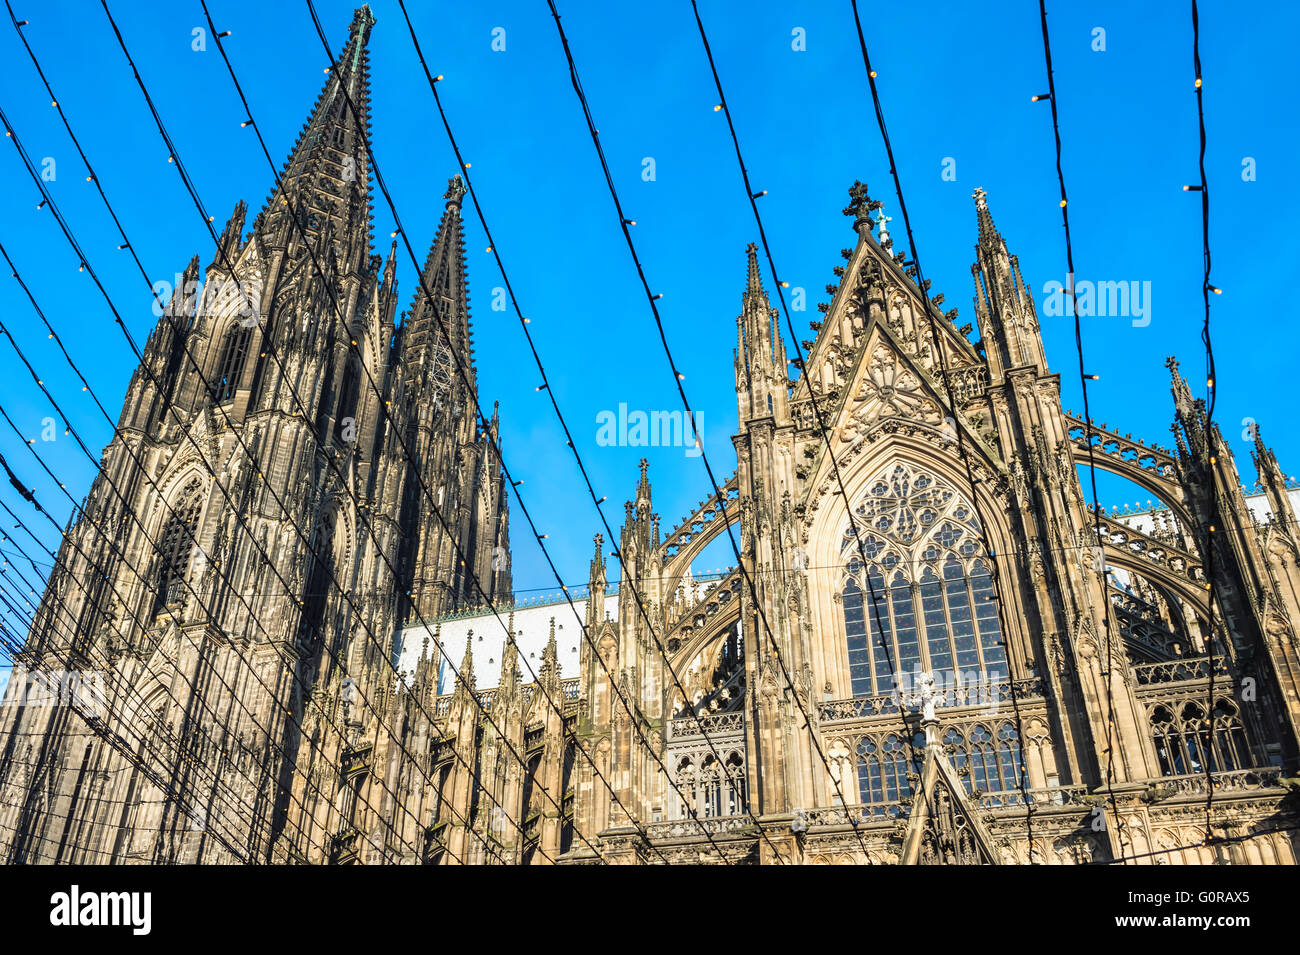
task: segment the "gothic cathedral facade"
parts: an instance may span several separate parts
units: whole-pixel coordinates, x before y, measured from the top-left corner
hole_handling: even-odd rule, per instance
[[[1300,542],[1290,486],[1271,451],[1253,434],[1258,491],[1243,488],[1232,450],[1171,359],[1174,448],[1145,443],[1067,412],[1044,352],[1035,301],[978,190],[974,343],[891,242],[863,185],[849,190],[853,236],[801,361],[791,361],[751,246],[734,350],[736,470],[677,525],[662,530],[645,462],[617,542],[596,537],[586,594],[556,607],[579,615],[576,673],[563,674],[554,620],[516,630],[498,417],[472,413],[478,405],[457,176],[409,307],[397,322],[396,242],[385,262],[371,248],[367,38],[375,21],[364,6],[272,193],[248,228],[239,203],[200,282],[196,255],[151,333],[97,477],[64,538],[17,667],[27,674],[95,672],[95,690],[59,707],[32,700],[0,707],[0,860],[10,863],[1055,863],[1295,863],[1300,846]],[[1120,515],[1090,506],[1078,475],[1085,464],[1129,479],[1162,503],[1147,515]],[[473,641],[453,660],[446,635],[469,618],[497,627],[508,616],[499,671],[476,675]],[[712,542],[734,541],[735,567],[702,585],[690,565]],[[535,667],[519,648],[530,639],[540,648]]]

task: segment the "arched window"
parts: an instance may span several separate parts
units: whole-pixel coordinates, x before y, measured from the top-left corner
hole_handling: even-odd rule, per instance
[[[299,640],[302,647],[309,651],[313,651],[322,645],[325,630],[326,610],[331,593],[338,589],[335,573],[334,546],[334,527],[332,522],[327,520],[319,525],[313,539],[314,556],[309,554],[311,568],[303,597],[304,609],[300,619]]]
[[[1218,700],[1214,707],[1214,722],[1213,750],[1216,768],[1223,770],[1239,769],[1251,766],[1255,763],[1250,754],[1243,725],[1237,707],[1232,703],[1225,700]]]
[[[1212,720],[1206,720],[1204,706],[1198,702],[1187,702],[1181,705],[1158,704],[1150,712],[1149,717],[1154,744],[1162,775],[1168,776],[1191,775],[1205,772],[1207,767],[1213,772],[1237,770],[1250,767],[1254,764],[1239,711],[1230,700],[1220,699],[1214,704]]]
[[[676,768],[677,789],[679,789],[678,799],[680,803],[678,819],[690,819],[696,811],[697,793],[697,779],[694,765],[690,757],[684,757],[679,762]]]
[[[340,397],[335,417],[335,436],[337,440],[349,443],[356,440],[357,428],[358,401],[360,381],[360,371],[358,363],[354,360],[347,363],[340,391]],[[351,430],[347,425],[347,420],[351,419]]]
[[[888,807],[897,807],[898,801],[911,793],[911,782],[906,773],[920,773],[920,765],[910,760],[911,756],[919,757],[926,744],[919,734],[910,747],[905,738],[895,733],[889,733],[882,739],[878,737],[864,737],[858,741],[858,796],[869,815],[879,815],[888,811]]]
[[[710,754],[703,761],[700,772],[700,783],[703,795],[703,807],[702,816],[707,817],[716,817],[721,815],[721,775],[717,760]]]
[[[1150,718],[1153,732],[1155,747],[1163,776],[1184,775],[1186,762],[1179,729],[1174,721],[1172,712],[1166,706],[1158,706],[1151,714]]]
[[[233,399],[242,379],[250,346],[253,327],[236,321],[227,331],[222,341],[216,374],[212,381],[214,400],[219,404]]]
[[[448,798],[447,788],[453,766],[449,761],[442,764],[437,771],[437,780],[430,820],[430,825],[436,825],[441,821],[441,817]]]
[[[980,526],[971,504],[940,478],[911,464],[890,465],[869,487],[855,508],[853,526],[847,527],[841,544],[845,568],[842,596],[851,684],[854,696],[886,695],[922,670],[932,672],[948,706],[977,701],[956,696],[962,686],[986,686],[1009,678],[991,575],[983,551]],[[861,555],[853,535],[854,526],[862,537]],[[864,553],[870,565],[864,575],[860,556]]]
[[[203,502],[201,483],[196,479],[187,485],[174,504],[158,541],[159,564],[155,580],[155,599],[152,613],[156,615],[166,607],[176,605],[183,600],[185,592],[185,577],[189,568]]]

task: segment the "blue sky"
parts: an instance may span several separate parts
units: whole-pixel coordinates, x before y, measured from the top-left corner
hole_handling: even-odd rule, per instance
[[[559,400],[615,527],[646,455],[665,531],[693,509],[709,488],[702,464],[678,448],[601,447],[596,440],[601,411],[679,409],[676,390],[626,250],[545,3],[432,4],[412,0],[410,9],[482,202]],[[1094,419],[1165,444],[1172,413],[1164,357],[1175,353],[1202,394],[1200,198],[1179,188],[1196,180],[1197,140],[1188,3],[1049,4],[1078,278],[1151,282],[1151,323],[1100,317],[1084,320]],[[655,6],[566,2],[559,7],[635,236],[693,405],[702,413],[707,453],[720,477],[732,471],[735,410],[731,352],[744,277],[744,247],[757,236],[688,2]],[[972,323],[970,271],[976,230],[971,191],[984,186],[996,220],[1042,305],[1044,283],[1066,278],[1049,109],[1029,99],[1046,88],[1037,3],[862,4],[868,39],[926,277]],[[1297,353],[1279,293],[1297,282],[1295,157],[1300,146],[1289,44],[1300,28],[1300,7],[1276,4],[1243,18],[1237,6],[1205,3],[1201,19],[1215,281],[1225,292],[1213,302],[1220,390],[1217,412],[1246,482],[1254,481],[1241,421],[1255,419],[1289,473],[1300,470],[1300,433],[1281,396]],[[807,290],[807,311],[793,315],[801,338],[853,233],[840,211],[855,178],[898,215],[846,0],[797,9],[779,3],[708,3],[700,6],[743,144],[782,279]],[[98,4],[13,0],[24,29],[151,277],[169,280],[197,251],[206,265],[214,253]],[[197,1],[157,6],[116,0],[112,11],[208,208],[220,224],[240,197],[258,209],[272,180],[213,43],[196,53],[191,30],[205,23]],[[467,245],[482,401],[501,401],[505,457],[568,585],[584,584],[597,522],[511,313],[490,310],[491,290],[502,283],[476,222],[469,222]],[[7,142],[0,149],[0,239],[113,415],[135,365],[127,344]],[[431,239],[455,163],[396,4],[379,0],[371,48],[374,151],[419,255]],[[8,20],[0,23],[4,109],[34,159],[55,158],[54,195],[139,343],[153,326],[150,292],[133,268]],[[277,163],[288,151],[324,78],[325,59],[303,2],[250,5],[216,0],[209,4]],[[0,280],[0,314],[95,451],[112,436],[10,278]],[[3,407],[78,500],[94,471],[69,438],[40,442],[41,420],[53,413],[5,344],[0,344]],[[71,504],[1,421],[0,451],[61,524]],[[515,585],[523,593],[553,592],[557,585],[512,503]],[[1047,354],[1062,381],[1066,406],[1080,407],[1072,322],[1043,319]],[[345,39],[352,3],[316,3],[335,50]],[[56,537],[6,483],[0,494],[52,547]],[[376,193],[376,251],[386,255],[392,220]],[[1137,500],[1134,489],[1103,480],[1103,502]],[[409,260],[398,259],[404,308],[416,284]],[[1242,181],[1243,158],[1255,159],[1256,181]],[[1094,27],[1105,29],[1105,52],[1092,50]],[[505,51],[491,49],[495,27],[505,29]],[[654,158],[655,181],[642,180],[644,158]],[[956,181],[941,178],[945,159],[955,160]],[[792,50],[794,28],[805,32],[806,50]],[[710,552],[702,571],[726,561]]]

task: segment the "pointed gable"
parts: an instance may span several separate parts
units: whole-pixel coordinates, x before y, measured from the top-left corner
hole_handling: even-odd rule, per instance
[[[978,865],[1000,864],[993,841],[980,817],[978,804],[969,796],[937,739],[937,723],[926,728],[932,741],[927,744],[919,793],[915,796],[903,843],[902,864],[934,865],[939,864]]]

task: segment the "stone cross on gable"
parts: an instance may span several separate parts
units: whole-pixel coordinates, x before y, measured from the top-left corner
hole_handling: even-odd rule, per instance
[[[871,217],[871,213],[881,208],[881,202],[870,198],[867,185],[858,180],[848,189],[850,200],[849,205],[842,210],[843,214],[854,218],[853,227],[861,235],[865,235],[874,229],[875,223]]]

